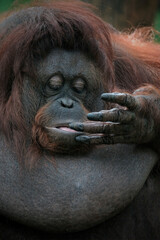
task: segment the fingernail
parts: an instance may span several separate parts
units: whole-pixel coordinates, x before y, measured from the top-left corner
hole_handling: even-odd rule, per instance
[[[103,116],[102,113],[89,113],[87,116],[88,119],[91,120],[97,120],[102,121],[103,120]]]
[[[109,93],[103,93],[101,96],[102,100],[104,98],[107,98],[113,96]]]
[[[76,130],[83,131],[84,129],[83,124],[77,124],[79,123],[75,124],[77,123],[71,123],[70,122],[69,127]]]
[[[83,136],[81,135],[76,137],[76,141],[80,142],[89,143],[90,138],[87,136]]]
[[[88,119],[90,119],[94,117],[94,114],[92,113],[88,113],[87,116]]]

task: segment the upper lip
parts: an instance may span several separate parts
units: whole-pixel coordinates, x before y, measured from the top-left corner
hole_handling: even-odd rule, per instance
[[[58,123],[51,126],[47,126],[47,128],[54,128],[67,127],[69,128],[69,124],[72,122],[69,122],[65,123]]]
[[[69,123],[58,123],[60,124],[56,124],[54,127],[58,128],[61,127],[69,127]]]

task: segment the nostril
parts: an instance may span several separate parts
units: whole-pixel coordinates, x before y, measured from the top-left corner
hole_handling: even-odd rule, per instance
[[[68,99],[64,98],[66,99],[61,99],[61,106],[67,108],[72,108],[73,106],[73,101],[70,99]]]

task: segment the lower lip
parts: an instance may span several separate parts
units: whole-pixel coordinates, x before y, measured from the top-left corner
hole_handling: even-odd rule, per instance
[[[60,129],[67,132],[78,132],[74,130],[66,127],[60,127],[57,129]]]

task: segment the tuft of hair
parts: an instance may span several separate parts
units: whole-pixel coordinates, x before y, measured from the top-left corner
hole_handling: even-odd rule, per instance
[[[152,84],[160,89],[160,44],[155,42],[155,34],[159,34],[151,27],[145,27],[137,29],[128,33],[124,32],[120,33],[116,33],[116,32],[111,35],[114,52],[115,76],[115,84],[118,88],[132,92],[136,89],[144,85],[148,84]]]

